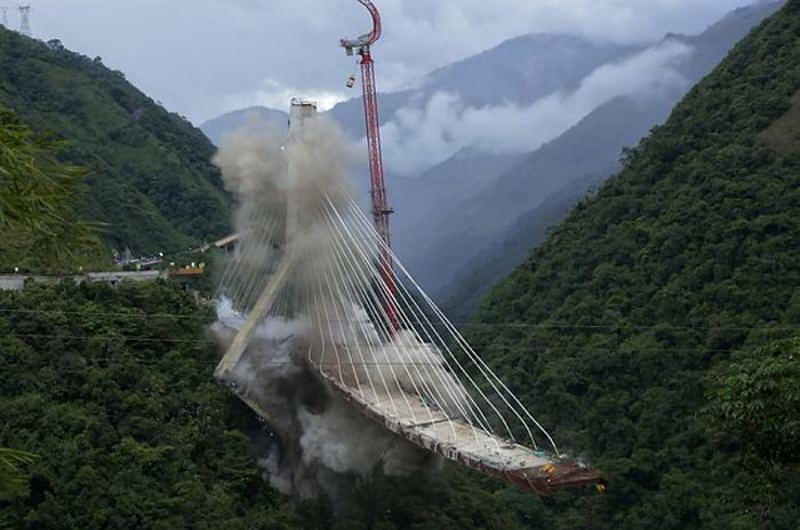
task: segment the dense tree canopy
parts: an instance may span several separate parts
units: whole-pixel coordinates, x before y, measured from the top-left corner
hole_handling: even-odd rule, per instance
[[[0,445],[23,448],[41,456],[31,467],[30,492],[7,507],[16,528],[248,528],[289,527],[292,519],[285,502],[263,483],[247,436],[243,432],[248,420],[210,376],[218,355],[204,328],[212,317],[176,286],[163,283],[147,286],[91,286],[31,287],[19,293],[0,293]]]

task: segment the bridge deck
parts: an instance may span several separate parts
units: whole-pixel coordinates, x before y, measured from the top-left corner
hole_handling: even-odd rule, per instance
[[[603,479],[578,462],[563,460],[552,454],[531,449],[472,426],[463,419],[449,417],[443,413],[428,406],[416,395],[395,387],[388,392],[384,389],[362,387],[357,389],[343,383],[337,368],[331,365],[319,365],[309,362],[310,368],[343,398],[355,406],[364,414],[396,434],[429,451],[477,470],[511,482],[522,487],[546,496],[554,487],[587,484],[602,484]]]

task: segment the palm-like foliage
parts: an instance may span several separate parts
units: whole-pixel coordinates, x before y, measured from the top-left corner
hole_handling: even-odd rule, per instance
[[[60,163],[55,156],[60,144],[44,136],[36,136],[9,111],[0,108],[0,242],[0,264],[9,265],[13,262],[22,265],[31,265],[35,255],[35,266],[41,268],[53,264],[73,261],[78,254],[96,243],[91,225],[78,221],[74,216],[75,202],[84,174],[80,168]]]
[[[35,455],[27,452],[5,448],[0,448],[0,500],[10,500],[20,495],[24,495],[27,487],[27,476],[25,472],[25,467],[33,463],[38,457]],[[0,512],[0,528],[5,528],[10,527],[6,514]]]
[[[27,452],[5,448],[0,448],[0,499],[7,499],[17,495],[20,491],[26,487],[27,479],[25,472],[25,467],[31,464],[37,459],[36,455]]]

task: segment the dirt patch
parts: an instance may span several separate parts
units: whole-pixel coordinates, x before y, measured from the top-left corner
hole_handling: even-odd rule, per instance
[[[767,129],[760,134],[759,139],[781,153],[800,152],[800,90],[792,98],[792,105],[791,109],[776,121]]]

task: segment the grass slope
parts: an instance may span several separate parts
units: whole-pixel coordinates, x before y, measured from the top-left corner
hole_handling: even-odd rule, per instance
[[[787,153],[800,151],[800,90],[793,98],[793,104],[791,109],[783,116],[774,123],[760,135],[761,139],[776,150]]]
[[[63,160],[89,168],[88,191],[84,196],[81,213],[88,220],[108,223],[106,238],[111,246],[121,249],[126,246],[139,253],[172,252],[224,234],[229,230],[230,200],[224,191],[219,171],[210,163],[215,149],[201,132],[180,116],[169,113],[126,81],[123,74],[106,68],[99,59],[93,60],[67,50],[54,42],[49,45],[0,28],[0,104],[10,108],[28,125],[39,131],[50,131],[67,142]]]
[[[800,516],[800,474],[766,459],[745,465],[738,447],[731,441],[720,442],[712,435],[705,412],[710,370],[726,363],[733,351],[758,347],[800,331],[800,216],[800,152],[774,148],[760,139],[764,130],[792,120],[792,98],[800,88],[800,1],[793,0],[744,40],[714,72],[685,98],[665,125],[656,129],[627,159],[625,169],[591,198],[583,201],[524,265],[496,287],[485,301],[476,320],[490,325],[474,327],[469,337],[569,451],[586,456],[607,472],[614,486],[608,496],[576,498],[566,494],[551,502],[548,519],[554,528],[791,528]]]

